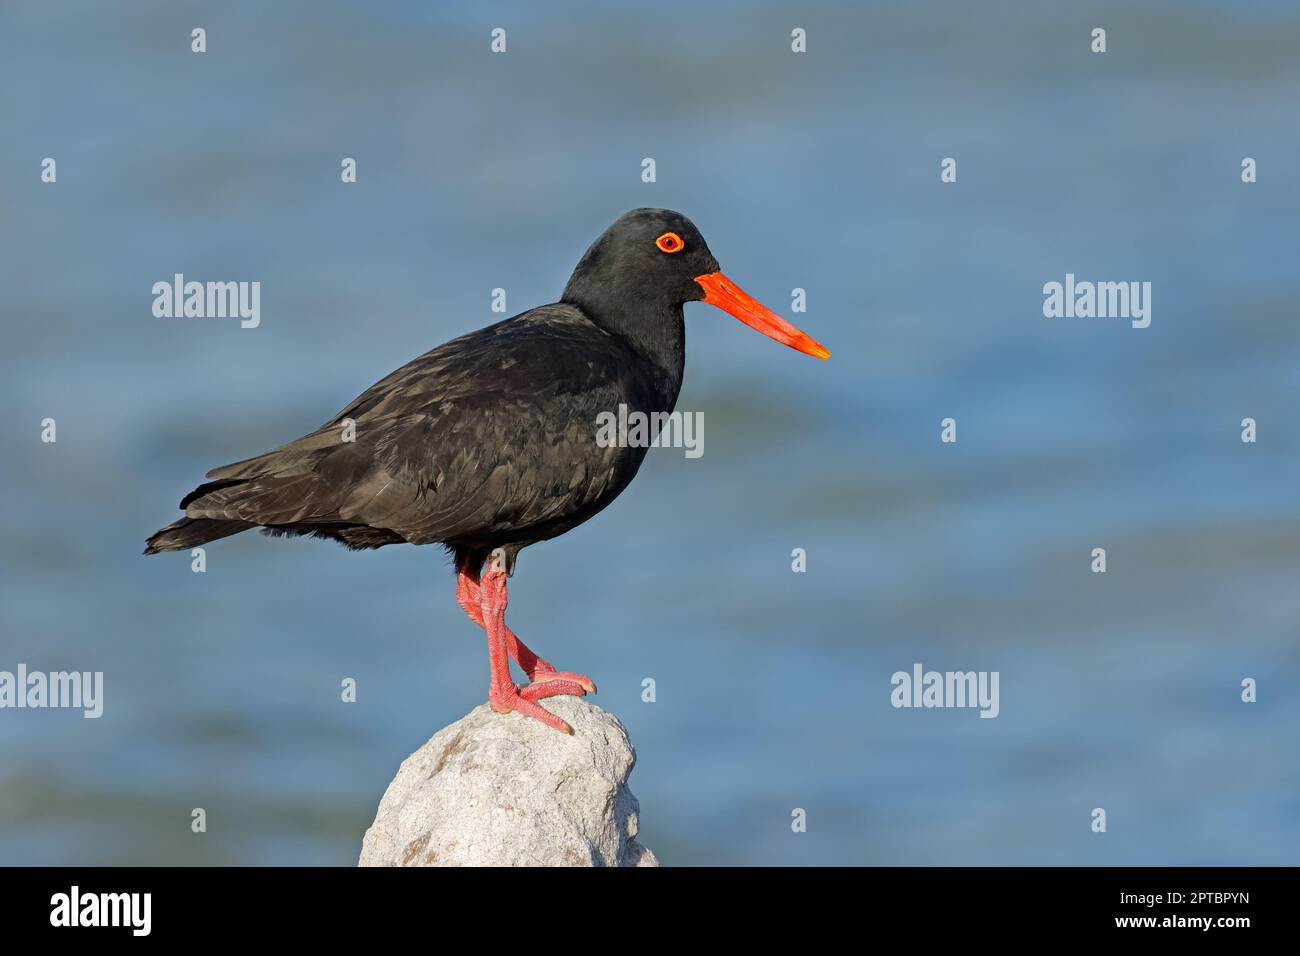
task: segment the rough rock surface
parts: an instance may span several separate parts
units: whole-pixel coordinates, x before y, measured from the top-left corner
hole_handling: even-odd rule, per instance
[[[616,718],[579,697],[554,697],[543,703],[575,728],[571,737],[517,714],[496,714],[485,704],[440,731],[403,762],[381,801],[374,821],[364,836],[359,866],[531,865],[540,866],[658,866],[655,856],[637,842],[639,804],[626,785],[636,759],[625,729]]]

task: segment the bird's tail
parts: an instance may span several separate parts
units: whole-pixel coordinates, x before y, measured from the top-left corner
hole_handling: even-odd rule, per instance
[[[256,527],[253,523],[237,520],[183,517],[155,533],[147,539],[144,555],[162,552],[187,549]]]

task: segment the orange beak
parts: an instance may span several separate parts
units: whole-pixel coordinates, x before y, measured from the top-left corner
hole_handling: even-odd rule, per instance
[[[828,359],[831,353],[808,335],[748,295],[720,271],[699,276],[694,279],[705,291],[704,301],[723,310],[752,328],[777,341],[806,354],[822,359]]]

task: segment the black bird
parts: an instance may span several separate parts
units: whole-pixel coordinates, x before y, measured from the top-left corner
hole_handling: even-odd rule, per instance
[[[830,352],[727,280],[694,223],[672,210],[643,208],[630,211],[611,225],[584,253],[557,303],[541,306],[441,345],[380,380],[317,430],[266,454],[207,472],[208,479],[180,500],[185,516],[148,538],[145,554],[189,548],[259,526],[272,535],[316,535],[362,550],[400,543],[444,545],[456,559],[458,603],[487,632],[490,663],[489,703],[499,713],[513,710],[571,734],[569,725],[536,703],[547,696],[596,692],[585,675],[558,671],[527,648],[506,625],[507,581],[521,548],[561,535],[604,509],[633,479],[647,452],[647,447],[603,447],[596,437],[599,414],[672,412],[684,373],[684,303],[703,299],[779,342],[824,360]],[[510,676],[509,658],[517,662],[531,682],[518,688]]]

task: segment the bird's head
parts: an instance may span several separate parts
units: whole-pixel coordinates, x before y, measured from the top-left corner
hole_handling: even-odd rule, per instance
[[[630,211],[614,222],[586,251],[567,284],[562,299],[586,308],[598,320],[625,312],[636,313],[646,308],[679,309],[685,302],[702,300],[719,308],[778,342],[819,358],[829,358],[830,353],[816,341],[744,292],[739,286],[724,275],[698,229],[685,215],[669,209],[641,208]]]

